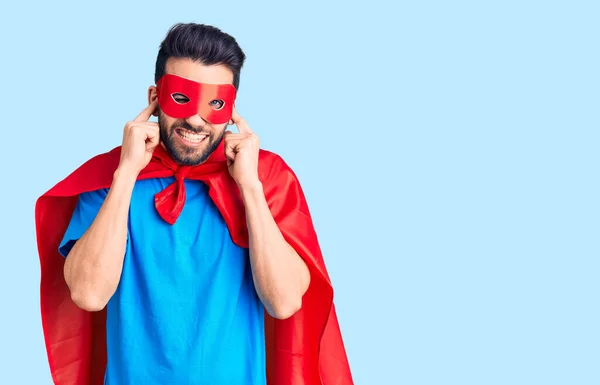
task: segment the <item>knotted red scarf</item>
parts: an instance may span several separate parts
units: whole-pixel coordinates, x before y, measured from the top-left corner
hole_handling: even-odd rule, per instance
[[[153,154],[153,161],[158,161],[166,168],[171,171],[175,177],[175,181],[165,189],[155,195],[155,206],[158,212],[163,219],[173,225],[181,213],[186,199],[186,194],[184,180],[185,178],[199,180],[208,181],[209,185],[211,180],[219,175],[223,174],[223,167],[226,163],[223,151],[223,140],[219,146],[206,161],[197,166],[184,166],[177,164],[161,145],[157,146]]]
[[[267,379],[269,385],[349,385],[353,383],[333,302],[333,291],[317,239],[304,195],[295,174],[278,155],[261,149],[259,156],[259,176],[269,208],[285,239],[305,261],[311,273],[311,283],[303,299],[302,309],[288,319],[280,321],[265,314],[265,325],[267,360]],[[41,267],[41,312],[45,341],[52,378],[57,385],[102,385],[106,366],[106,310],[92,313],[81,310],[72,301],[63,274],[64,259],[58,252],[58,247],[70,220],[80,193],[110,187],[120,158],[120,146],[111,151],[92,158],[38,199],[35,212],[37,242]],[[248,234],[243,203],[237,186],[228,173],[222,142],[204,164],[193,167],[178,167],[162,147],[158,146],[150,163],[138,176],[138,180],[175,176],[176,181],[154,197],[156,206],[162,218],[171,223],[175,222],[185,202],[184,178],[201,180],[208,185],[210,196],[225,220],[233,241],[241,247],[248,248]]]

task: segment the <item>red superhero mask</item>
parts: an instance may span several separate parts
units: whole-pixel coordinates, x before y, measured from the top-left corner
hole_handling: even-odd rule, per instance
[[[170,74],[166,74],[160,78],[156,84],[158,97],[158,104],[164,113],[174,118],[187,118],[197,114],[207,121],[213,124],[220,124],[228,122],[232,116],[234,102],[236,95],[236,88],[231,84],[208,84],[196,82],[185,78]]]

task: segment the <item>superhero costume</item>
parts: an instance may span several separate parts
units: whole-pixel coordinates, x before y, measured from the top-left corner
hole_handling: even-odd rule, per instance
[[[265,313],[265,325],[267,364],[267,381],[269,385],[349,385],[353,383],[333,302],[333,292],[304,195],[295,174],[278,155],[261,149],[259,157],[259,175],[270,210],[285,239],[305,261],[311,274],[311,283],[303,299],[302,309],[289,319],[277,320]],[[106,335],[105,330],[106,310],[92,313],[81,310],[72,301],[63,276],[64,258],[58,253],[58,246],[66,229],[80,193],[110,187],[120,156],[120,147],[92,158],[38,199],[35,212],[37,242],[41,267],[41,310],[45,341],[52,376],[56,385],[102,385],[106,363]],[[248,247],[248,234],[243,203],[237,185],[228,173],[222,141],[206,162],[198,166],[178,166],[161,146],[157,146],[151,161],[138,176],[138,180],[174,176],[177,181],[155,196],[156,208],[163,219],[173,224],[185,202],[184,178],[200,180],[208,185],[210,197],[218,208],[226,223],[233,241],[241,247]]]

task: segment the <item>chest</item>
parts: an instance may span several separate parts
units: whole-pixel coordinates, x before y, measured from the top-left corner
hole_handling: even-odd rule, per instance
[[[209,283],[213,287],[235,284],[248,278],[249,269],[248,250],[240,247],[233,242],[223,217],[208,194],[208,187],[201,181],[185,181],[186,199],[182,212],[176,222],[172,225],[164,221],[158,214],[154,206],[154,195],[174,182],[174,178],[164,178],[138,181],[132,194],[128,223],[128,238],[126,255],[123,271],[123,279],[132,276],[137,280],[143,276],[147,285],[157,285],[161,287],[172,287],[178,290],[186,290],[190,287],[198,288],[198,284]]]

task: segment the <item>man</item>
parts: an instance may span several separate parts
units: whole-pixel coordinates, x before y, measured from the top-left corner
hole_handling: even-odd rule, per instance
[[[42,319],[51,372],[56,384],[317,384],[332,385],[353,384],[333,304],[332,291],[302,190],[293,172],[278,155],[259,149],[259,140],[233,106],[245,56],[234,38],[213,27],[195,24],[177,24],[169,31],[158,52],[154,85],[148,88],[148,106],[132,121],[125,125],[122,145],[105,154],[94,157],[40,198],[36,205],[36,225],[42,273],[41,293]],[[235,123],[238,134],[226,129]],[[151,115],[158,116],[158,123],[149,121]]]

